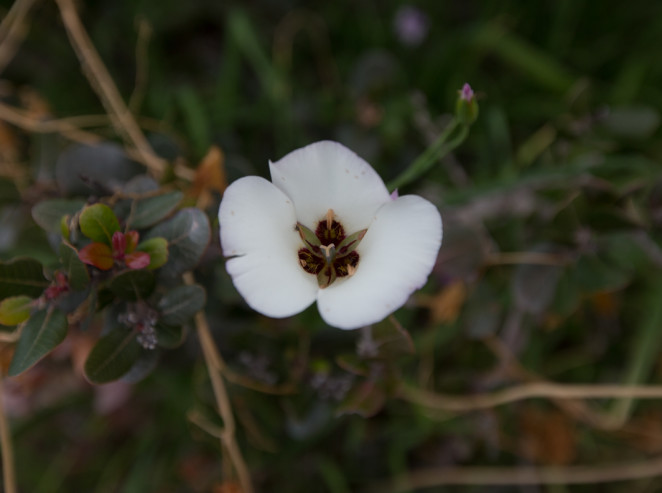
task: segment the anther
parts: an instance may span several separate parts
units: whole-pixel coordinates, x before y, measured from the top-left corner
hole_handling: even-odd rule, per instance
[[[334,216],[334,212],[332,209],[328,209],[327,213],[326,214],[326,219],[327,229],[331,229]]]

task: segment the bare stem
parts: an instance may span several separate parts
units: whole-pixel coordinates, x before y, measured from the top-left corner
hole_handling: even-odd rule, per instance
[[[10,431],[4,408],[3,378],[0,372],[0,449],[2,453],[2,465],[4,493],[16,493],[17,491],[13,450]]]
[[[409,491],[414,489],[429,488],[444,485],[508,485],[595,484],[619,481],[634,480],[662,475],[662,457],[655,457],[637,462],[626,463],[622,462],[593,466],[583,465],[560,467],[472,467],[434,468],[415,471],[392,482],[385,482],[370,489],[376,493]]]
[[[27,112],[0,102],[0,120],[8,122],[27,131],[39,133],[59,133],[68,138],[74,141],[89,144],[100,142],[102,140],[100,136],[82,129],[73,122],[80,120],[80,116],[76,119],[72,118],[49,120],[45,121],[34,118]],[[106,116],[91,116],[83,123],[99,123]]]
[[[491,393],[463,396],[435,393],[406,386],[401,387],[399,394],[402,399],[433,409],[454,412],[466,412],[481,409],[486,409],[512,402],[534,398],[573,399],[597,399],[622,398],[645,399],[662,399],[662,385],[642,385],[634,386],[612,385],[566,385],[542,382],[536,382],[515,386]]]
[[[26,21],[29,12],[35,3],[35,0],[16,0],[9,11],[5,16],[0,24],[0,72],[2,72],[14,56],[28,32],[28,27]]]
[[[460,123],[457,118],[453,118],[434,143],[429,147],[406,169],[397,177],[387,184],[387,188],[391,191],[404,186],[418,179],[432,168],[435,163],[458,147],[466,138],[469,132],[469,127]],[[449,141],[450,136],[455,132],[459,126],[459,131],[455,137]]]
[[[81,63],[85,75],[107,110],[116,131],[134,146],[142,161],[155,176],[160,177],[165,171],[165,162],[156,155],[123,100],[107,69],[87,34],[75,8],[72,0],[56,0],[69,39]]]
[[[253,488],[249,472],[236,440],[235,434],[236,428],[232,407],[221,372],[223,365],[222,360],[212,336],[204,311],[199,311],[195,317],[195,323],[202,350],[216,400],[217,407],[224,424],[223,429],[219,432],[221,443],[227,452],[238,478],[242,493],[253,493]],[[191,285],[194,281],[192,274],[188,273],[184,277],[186,283]]]
[[[550,265],[557,265],[561,266],[569,264],[569,259],[565,256],[557,254],[537,252],[506,252],[498,253],[489,254],[485,264],[491,265],[514,264],[527,264]]]

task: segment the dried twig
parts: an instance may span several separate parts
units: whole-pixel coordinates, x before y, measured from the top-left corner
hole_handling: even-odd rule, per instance
[[[2,465],[4,493],[16,493],[17,491],[13,450],[8,422],[5,414],[2,376],[0,373],[0,449],[2,453]]]
[[[609,416],[602,412],[593,408],[587,403],[581,399],[559,398],[551,398],[556,406],[575,418],[594,427],[605,430],[612,430],[616,428],[620,428],[622,423],[617,423]],[[519,380],[529,383],[550,383],[541,376],[527,369],[517,360],[515,356],[505,344],[498,337],[487,337],[483,341],[489,349],[497,356],[508,373]]]
[[[662,456],[649,459],[627,463],[620,462],[612,464],[591,466],[539,467],[467,467],[426,469],[412,472],[404,477],[374,486],[369,491],[377,493],[389,492],[393,493],[423,488],[431,488],[443,485],[510,485],[593,484],[642,479],[662,475]]]
[[[24,38],[27,34],[28,30],[25,20],[30,10],[33,6],[36,0],[16,0],[0,24],[0,71],[1,73],[14,56]]]
[[[138,40],[136,46],[136,72],[134,89],[130,97],[128,106],[132,112],[137,113],[143,101],[147,84],[148,72],[148,47],[152,32],[151,26],[147,20],[141,18],[138,22]]]
[[[521,400],[536,398],[559,399],[601,399],[622,398],[645,399],[662,399],[662,386],[656,385],[623,386],[619,385],[568,385],[543,382],[534,382],[515,386],[489,393],[463,396],[435,393],[403,385],[399,389],[398,397],[413,403],[437,410],[455,412],[467,412],[482,409],[486,409]]]
[[[228,454],[238,478],[242,493],[253,493],[253,488],[249,472],[238,445],[235,436],[236,427],[231,404],[220,369],[223,365],[221,358],[210,331],[204,311],[199,311],[195,317],[195,323],[204,357],[214,392],[218,409],[224,424],[223,429],[219,431],[221,443]],[[188,273],[184,276],[186,284],[194,284],[193,274]]]
[[[0,119],[25,130],[38,133],[58,133],[74,141],[89,144],[93,144],[102,141],[101,137],[91,132],[80,129],[81,124],[87,124],[91,126],[97,126],[105,116],[76,117],[63,119],[41,120],[34,118],[26,111],[18,109],[0,102]]]
[[[165,162],[156,155],[123,100],[108,71],[89,38],[81,22],[72,0],[56,0],[70,41],[81,63],[85,75],[106,109],[117,132],[129,143],[134,147],[141,161],[157,177],[162,176],[165,170]]]
[[[489,255],[485,262],[488,265],[517,264],[559,265],[561,266],[569,264],[569,260],[566,255],[537,252],[506,252],[502,253],[496,252]]]

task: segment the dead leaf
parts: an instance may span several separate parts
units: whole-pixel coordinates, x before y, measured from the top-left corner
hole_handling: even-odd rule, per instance
[[[214,485],[212,493],[242,493],[242,490],[239,484],[235,481],[226,481],[220,484]]]
[[[18,138],[14,129],[4,122],[0,122],[0,161],[3,163],[13,163],[19,159],[19,143]]]
[[[626,439],[629,444],[637,449],[650,454],[656,454],[662,451],[662,413],[658,410],[649,409],[642,414],[633,418],[620,433]]]
[[[219,192],[221,195],[227,186],[227,179],[224,164],[224,155],[221,149],[217,146],[211,146],[205,156],[196,169],[194,180],[189,192],[197,201],[198,207],[204,209],[212,203],[213,199],[212,192]]]
[[[435,295],[421,300],[421,305],[430,309],[430,314],[433,322],[437,324],[442,323],[451,323],[456,320],[467,296],[466,284],[458,279],[445,287]]]
[[[620,304],[620,300],[614,292],[601,291],[593,294],[590,298],[591,303],[596,311],[601,317],[611,319],[616,317],[620,309],[619,304]]]
[[[519,453],[530,461],[550,465],[565,465],[571,463],[576,455],[576,445],[575,432],[572,422],[562,413],[557,410],[543,410],[529,405],[520,413],[520,433],[518,441]]]
[[[38,120],[49,118],[53,115],[49,104],[35,89],[25,86],[18,91],[18,95],[22,105],[33,119]]]
[[[11,361],[13,357],[15,348],[15,344],[10,344],[0,343],[0,371],[2,371],[2,375],[7,375]]]

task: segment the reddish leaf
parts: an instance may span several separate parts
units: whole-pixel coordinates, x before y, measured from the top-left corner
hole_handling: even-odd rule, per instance
[[[108,270],[112,268],[114,263],[111,248],[107,245],[95,242],[88,245],[81,249],[78,253],[80,260],[85,263],[96,267],[102,270]]]
[[[127,241],[125,236],[121,231],[117,231],[113,233],[112,240],[112,250],[115,255],[120,255],[120,256],[124,254],[127,248]]]
[[[133,252],[125,256],[125,260],[126,266],[132,269],[142,269],[146,267],[150,264],[150,257],[148,253],[142,252]]]
[[[130,253],[134,251],[139,241],[139,233],[134,230],[127,232],[125,236],[126,242],[126,247],[125,252]]]

